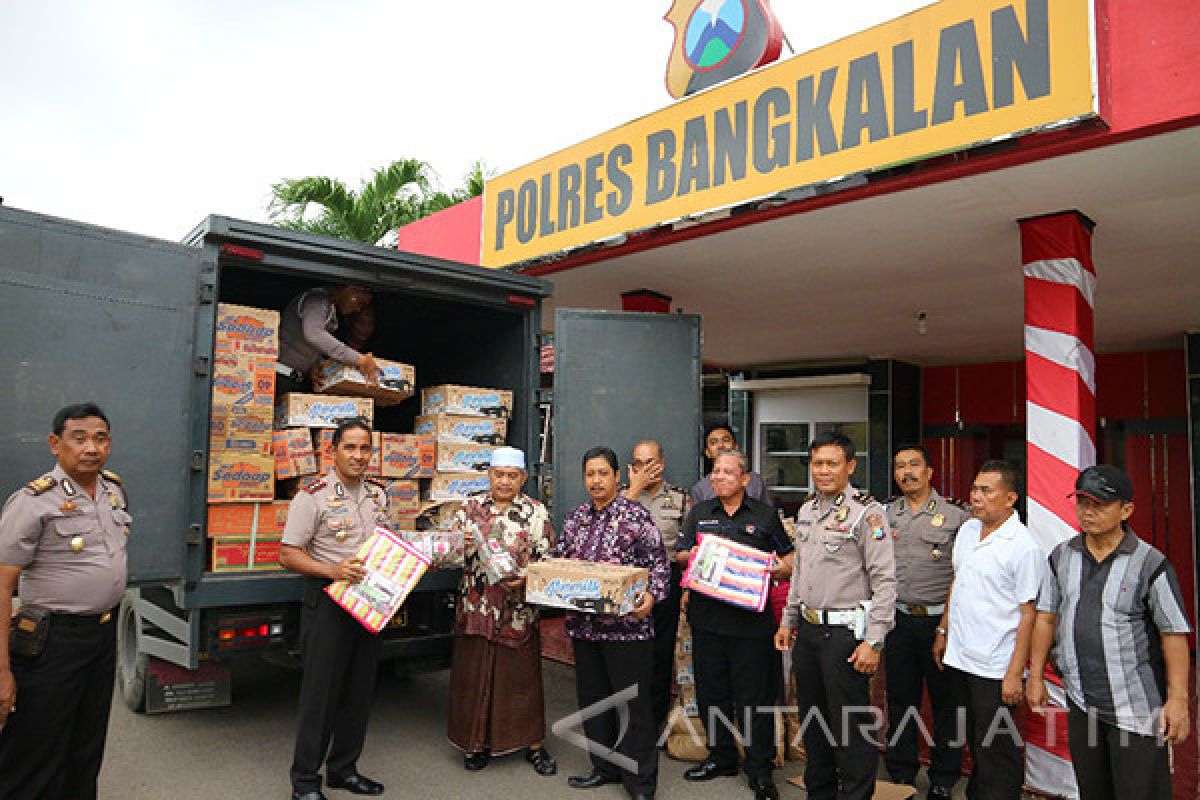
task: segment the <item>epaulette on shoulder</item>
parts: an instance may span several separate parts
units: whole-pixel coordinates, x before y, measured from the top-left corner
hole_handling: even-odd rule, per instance
[[[891,495],[885,500],[881,503],[886,506],[889,506],[901,497],[898,495]]]
[[[863,505],[879,504],[879,502],[868,493],[864,491],[859,491],[853,497],[854,501]]]
[[[110,470],[103,470],[101,474],[108,481],[119,485],[123,484],[121,478],[114,472]]]
[[[687,489],[681,486],[667,482],[666,487],[668,491],[672,491],[686,495],[689,493]]]
[[[386,492],[387,488],[387,484],[382,480],[377,478],[371,477],[366,477],[365,480],[366,482],[379,488]]]
[[[51,475],[47,474],[32,481],[27,484],[27,488],[35,495],[40,495],[48,491],[59,483],[57,479]]]
[[[971,509],[968,503],[953,497],[942,497],[949,504],[967,512],[971,512]]]
[[[327,486],[327,481],[323,479],[318,479],[302,487],[303,490],[311,494],[314,494]]]

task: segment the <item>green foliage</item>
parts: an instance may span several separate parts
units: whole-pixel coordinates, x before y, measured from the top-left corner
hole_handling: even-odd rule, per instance
[[[403,158],[377,171],[355,191],[336,179],[320,176],[284,180],[273,185],[268,212],[272,222],[284,228],[368,243],[376,243],[394,229],[482,193],[484,181],[491,174],[481,161],[473,164],[461,187],[448,192],[435,188],[432,168],[424,161]],[[308,213],[313,206],[319,209],[315,215]]]

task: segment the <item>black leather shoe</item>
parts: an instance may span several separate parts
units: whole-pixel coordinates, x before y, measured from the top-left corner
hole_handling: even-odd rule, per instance
[[[551,776],[557,774],[557,763],[543,745],[535,748],[527,748],[525,756],[526,761],[532,765],[536,773],[543,776]]]
[[[597,771],[592,771],[591,773],[581,776],[570,776],[568,779],[568,785],[574,789],[592,789],[605,785],[619,782],[619,779],[605,775]]]
[[[952,800],[953,794],[952,787],[940,786],[931,786],[927,795],[928,800]]]
[[[384,791],[384,785],[357,773],[353,773],[347,776],[340,778],[327,777],[326,783],[329,788],[346,790],[354,794],[373,796],[381,795]]]
[[[482,751],[474,753],[466,753],[463,758],[464,768],[469,771],[478,771],[484,769],[490,762],[490,753],[486,751]]]
[[[738,775],[739,770],[737,766],[722,766],[711,760],[706,760],[700,764],[685,771],[683,776],[686,781],[701,782],[712,780],[718,777],[725,777]]]
[[[291,796],[293,800],[329,800],[320,790],[313,790],[315,791],[303,792],[299,792],[293,791]]]
[[[779,800],[780,796],[778,789],[774,782],[770,779],[758,779],[750,778],[749,785],[755,796],[755,800]]]

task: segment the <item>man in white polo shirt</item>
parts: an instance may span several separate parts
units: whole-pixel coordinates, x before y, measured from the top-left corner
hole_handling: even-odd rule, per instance
[[[1024,698],[1024,670],[1029,659],[1032,633],[1036,616],[1036,602],[1046,567],[1046,556],[1015,513],[1019,482],[1017,470],[1009,461],[985,461],[971,489],[970,502],[974,517],[960,527],[953,553],[955,575],[944,616],[934,641],[934,659],[951,668],[963,687],[961,696],[967,700],[967,734],[974,766],[967,790],[968,800],[1020,800],[1024,772],[1020,738],[1011,712]]]

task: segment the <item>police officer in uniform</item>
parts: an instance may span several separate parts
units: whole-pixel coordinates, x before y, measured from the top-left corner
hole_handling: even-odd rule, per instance
[[[653,671],[651,689],[656,731],[661,736],[670,709],[675,647],[678,629],[682,592],[680,581],[686,560],[680,561],[677,546],[682,521],[692,505],[686,489],[664,481],[663,476],[665,465],[661,444],[653,440],[644,440],[635,446],[628,469],[629,481],[624,493],[627,499],[641,503],[649,512],[660,532],[671,568],[671,580],[667,599],[653,606],[654,636]]]
[[[64,407],[54,417],[48,445],[58,461],[54,469],[10,496],[0,517],[0,798],[7,800],[83,800],[97,797],[96,782],[103,756],[115,673],[115,612],[126,587],[126,546],[131,520],[120,478],[104,469],[111,445],[110,426],[102,410],[91,402]],[[10,620],[18,578],[21,609],[14,620],[14,652],[10,652]]]
[[[884,508],[868,496],[854,491],[849,482],[856,465],[853,442],[841,433],[820,434],[810,445],[810,467],[817,494],[802,505],[797,515],[795,568],[783,621],[776,635],[776,647],[782,651],[792,648],[799,710],[808,760],[804,776],[808,796],[814,800],[868,800],[874,792],[878,758],[872,739],[882,735],[870,713],[861,709],[869,708],[869,678],[877,670],[886,635],[893,626],[896,597],[895,561]]]
[[[894,782],[913,785],[920,766],[918,758],[918,729],[923,685],[928,688],[934,720],[929,797],[933,800],[948,800],[961,774],[961,747],[953,747],[958,702],[955,682],[934,663],[932,647],[953,578],[952,553],[957,530],[971,515],[959,504],[942,497],[931,485],[933,472],[925,448],[918,444],[900,446],[894,457],[894,478],[903,495],[887,503],[888,522],[892,532],[897,576],[897,596],[895,626],[886,639],[885,671],[889,718],[888,745],[884,761]]]
[[[374,330],[374,316],[361,313],[371,306],[372,296],[369,290],[358,286],[346,285],[336,289],[316,288],[307,291],[290,300],[281,315],[279,356],[276,369],[280,376],[277,386],[277,394],[303,390],[309,384],[309,371],[324,358],[331,358],[359,369],[370,383],[378,383],[378,369],[372,354],[359,352],[333,335],[339,328],[339,317],[357,315],[369,323],[370,331]],[[354,330],[350,332],[357,340],[363,331]],[[367,331],[363,341],[371,335]]]
[[[303,488],[291,502],[282,541],[281,562],[287,569],[310,577],[302,610],[303,675],[300,693],[296,740],[291,775],[294,800],[322,800],[320,766],[325,762],[327,786],[363,795],[382,795],[383,785],[358,773],[357,762],[362,752],[381,645],[380,638],[365,629],[322,590],[333,581],[359,582],[366,574],[356,552],[386,518],[387,498],[382,486],[364,478],[372,452],[371,429],[364,419],[356,418],[341,422],[333,434],[335,466],[322,478]]]
[[[685,781],[705,781],[738,774],[738,754],[729,723],[744,725],[747,714],[751,719],[749,728],[742,731],[745,751],[744,770],[756,800],[778,800],[779,794],[772,775],[776,741],[773,714],[767,709],[774,704],[779,677],[778,658],[771,644],[776,626],[769,606],[756,612],[692,591],[687,612],[693,629],[693,651],[697,696],[709,743],[708,759],[684,772]],[[772,577],[779,579],[791,572],[793,546],[774,507],[747,495],[750,473],[746,457],[736,450],[717,453],[710,478],[717,497],[697,504],[686,519],[679,542],[680,560],[686,560],[701,535],[713,535],[778,556]]]

